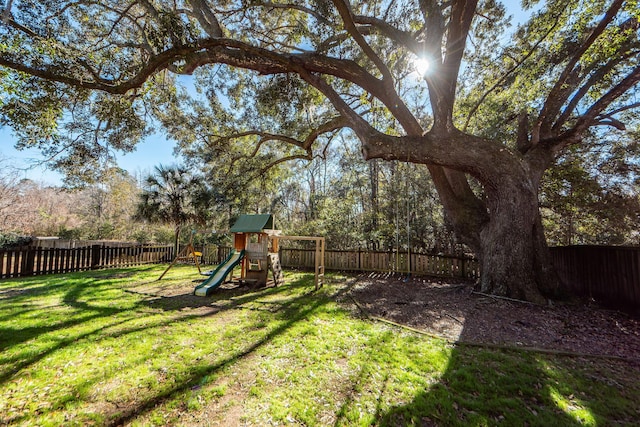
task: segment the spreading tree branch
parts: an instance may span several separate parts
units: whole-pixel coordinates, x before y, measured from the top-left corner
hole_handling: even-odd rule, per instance
[[[604,66],[593,72],[587,81],[582,85],[571,99],[554,124],[552,128],[553,131],[557,131],[561,129],[574,112],[580,102],[588,93],[591,88],[596,85],[617,66],[627,60],[636,57],[640,53],[636,50],[632,50],[625,53],[620,53],[613,58]]]
[[[397,44],[406,48],[410,51],[417,55],[421,54],[422,45],[416,40],[415,35],[410,32],[401,30],[393,26],[384,20],[374,17],[359,15],[353,16],[354,22],[359,25],[367,25],[372,27],[385,36]]]
[[[390,71],[384,62],[371,47],[359,31],[353,19],[351,9],[347,2],[350,0],[332,0],[337,9],[343,21],[346,30],[350,34],[366,55],[375,65],[382,74],[382,81],[389,87],[393,87],[393,77]]]
[[[617,15],[625,0],[614,0],[614,1],[589,35],[572,54],[560,75],[548,95],[535,124],[532,134],[532,144],[537,144],[541,137],[549,133],[562,105],[564,104],[572,91],[570,89],[571,85],[569,81],[575,74],[577,70],[576,66],[584,54],[593,44]]]
[[[635,67],[625,78],[612,88],[586,111],[577,121],[575,127],[570,131],[573,133],[581,133],[588,128],[593,121],[611,104],[631,88],[638,84],[640,81],[640,67]]]
[[[192,13],[206,32],[212,37],[223,37],[223,31],[218,19],[204,0],[188,0],[192,7]]]
[[[559,135],[540,142],[554,151],[558,152],[568,145],[579,142],[584,131],[590,127],[596,125],[603,125],[599,118],[606,109],[626,92],[640,82],[640,67],[635,67],[628,75],[612,88],[589,108],[586,112],[577,119],[573,127]],[[622,111],[632,107],[628,106],[619,110]]]
[[[315,128],[310,131],[303,141],[286,135],[267,132],[256,130],[252,130],[221,136],[216,139],[219,141],[229,141],[234,139],[238,139],[251,136],[258,137],[258,141],[252,152],[248,157],[252,158],[256,156],[263,145],[268,142],[273,141],[278,141],[300,148],[307,153],[303,155],[299,154],[292,156],[297,159],[305,158],[310,160],[313,156],[313,143],[322,135],[333,132],[346,127],[346,120],[341,116],[337,116]]]
[[[331,21],[317,11],[304,6],[290,3],[277,3],[266,1],[256,1],[249,5],[249,7],[262,7],[276,9],[288,9],[297,10],[301,12],[305,13],[313,17],[320,22],[326,25],[330,25]]]
[[[488,89],[484,92],[480,98],[471,109],[468,115],[462,130],[466,132],[471,119],[475,114],[480,106],[482,105],[489,94],[490,94],[511,75],[521,67],[534,53],[538,51],[539,46],[547,39],[560,23],[559,17],[566,9],[569,3],[567,2],[562,10],[552,20],[552,24],[548,30],[537,40],[524,57],[519,60]]]

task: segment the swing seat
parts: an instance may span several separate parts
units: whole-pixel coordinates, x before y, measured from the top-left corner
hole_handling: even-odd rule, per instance
[[[202,252],[196,251],[184,256],[177,257],[176,261],[178,262],[185,263],[194,264],[197,259],[197,263],[201,263]]]

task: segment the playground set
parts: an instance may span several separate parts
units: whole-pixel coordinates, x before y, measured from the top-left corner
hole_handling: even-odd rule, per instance
[[[257,215],[241,215],[230,230],[233,234],[234,247],[229,256],[215,269],[209,273],[209,277],[195,288],[194,294],[200,296],[209,296],[214,290],[227,281],[228,276],[231,282],[259,287],[280,285],[284,283],[283,275],[278,253],[280,240],[298,240],[315,241],[315,286],[316,290],[323,285],[324,275],[324,263],[325,241],[324,237],[294,236],[283,236],[280,230],[275,230],[273,215],[269,214],[259,214]],[[234,277],[233,272],[236,266],[240,266],[240,275]],[[270,270],[272,274],[272,279],[268,279]]]
[[[195,229],[191,234],[189,242],[187,246],[181,250],[157,280],[161,280],[168,271],[178,262],[191,262],[196,265],[199,273],[202,274],[200,266],[200,260],[203,253],[196,251],[193,245],[193,237],[195,233]]]

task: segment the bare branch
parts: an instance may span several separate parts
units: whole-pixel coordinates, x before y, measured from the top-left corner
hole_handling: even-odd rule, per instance
[[[621,122],[615,118],[609,117],[609,118],[596,121],[594,123],[595,126],[610,126],[622,131],[626,130],[626,126]]]
[[[201,0],[188,0],[192,7],[192,13],[208,34],[212,37],[223,37],[223,31],[217,18],[205,1]]]
[[[304,140],[300,140],[284,135],[254,130],[227,135],[217,138],[220,140],[228,140],[241,138],[251,136],[255,136],[259,138],[257,143],[252,152],[247,157],[252,158],[256,156],[263,145],[270,141],[279,141],[305,150],[306,154],[295,154],[281,157],[271,162],[256,172],[253,176],[256,177],[262,175],[270,169],[280,164],[293,160],[313,160],[313,152],[312,145],[321,135],[335,131],[345,127],[346,123],[343,117],[339,116],[324,123],[310,132]],[[244,156],[234,158],[233,162],[241,160]],[[326,150],[327,146],[323,148]]]
[[[417,42],[416,38],[412,33],[398,29],[383,20],[373,17],[358,15],[353,17],[354,23],[361,25],[368,25],[374,28],[399,45],[405,47],[416,55],[421,55],[421,44]]]
[[[16,22],[11,16],[12,15],[8,15],[5,19],[4,15],[2,19],[8,25],[29,36],[33,38],[41,38],[40,35],[39,35],[30,29]]]
[[[311,131],[303,143],[302,147],[306,149],[310,149],[312,145],[317,139],[321,135],[341,129],[347,126],[347,122],[344,117],[339,116],[330,120],[316,128]]]
[[[531,143],[536,144],[539,138],[543,135],[547,134],[551,127],[560,108],[564,103],[571,92],[567,90],[567,82],[575,71],[578,62],[582,56],[587,50],[605,30],[607,26],[611,23],[624,3],[624,0],[615,0],[600,21],[586,39],[573,53],[549,94],[536,122],[534,132],[534,137]]]
[[[504,74],[488,89],[484,92],[480,98],[472,108],[468,115],[462,130],[466,132],[471,119],[485,100],[489,94],[493,92],[497,87],[519,68],[537,51],[539,47],[557,27],[560,21],[559,19],[552,19],[553,24],[551,26],[536,42],[525,56],[518,60],[512,58],[517,63]],[[558,15],[558,18],[566,9],[569,3],[566,3],[565,6]]]
[[[6,6],[2,12],[2,17],[0,18],[3,22],[7,23],[11,17],[11,11],[13,0],[7,0],[7,2]]]
[[[601,81],[603,77],[613,70],[615,67],[627,59],[635,57],[639,53],[636,51],[632,51],[620,56],[616,56],[603,67],[594,72],[584,85],[580,88],[572,98],[552,128],[554,130],[559,130],[564,125],[576,108],[578,104],[586,95],[590,89]]]
[[[282,163],[288,162],[294,160],[312,160],[313,158],[311,154],[307,154],[305,155],[294,155],[282,157],[275,160],[259,170],[255,176],[260,176],[267,172],[270,169]]]
[[[350,6],[346,3],[350,0],[332,0],[337,9],[343,21],[345,28],[368,57],[376,66],[382,75],[382,81],[386,83],[388,87],[392,87],[393,83],[393,78],[387,66],[367,42],[359,31],[353,19]]]
[[[578,119],[573,127],[567,131],[556,137],[541,141],[546,146],[553,148],[556,152],[568,145],[575,143],[579,141],[583,132],[591,126],[604,124],[599,118],[604,110],[627,91],[636,85],[640,82],[640,66],[630,72],[625,78],[612,88],[594,104]],[[617,110],[623,111],[632,108],[639,104],[633,104],[629,105]],[[615,121],[607,124],[614,125]]]
[[[638,108],[640,108],[640,102],[636,102],[616,109],[602,114],[601,117],[610,117],[616,114],[633,109]]]
[[[255,2],[249,6],[252,7],[261,6],[263,7],[277,9],[275,8],[286,9],[291,9],[300,11],[312,16],[317,20],[327,25],[331,25],[331,22],[325,17],[319,13],[315,10],[299,5],[287,3],[277,3],[265,1],[266,2]]]
[[[640,67],[637,67],[625,78],[602,97],[578,120],[574,129],[579,132],[583,131],[588,127],[590,122],[600,115],[607,107],[626,92],[626,91],[640,82]]]
[[[330,120],[311,130],[304,140],[300,140],[286,135],[278,134],[256,130],[245,131],[222,136],[216,138],[220,141],[227,141],[252,136],[259,137],[258,142],[252,153],[248,157],[255,157],[262,146],[264,144],[270,141],[279,141],[302,149],[306,151],[308,156],[312,156],[312,145],[321,135],[335,131],[346,127],[346,120],[341,116],[337,116]]]

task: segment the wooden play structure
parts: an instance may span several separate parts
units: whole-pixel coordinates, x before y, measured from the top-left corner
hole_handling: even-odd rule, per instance
[[[272,245],[272,249],[277,257],[279,250],[279,240],[315,241],[315,259],[314,274],[315,272],[314,281],[316,290],[323,286],[324,282],[325,258],[325,237],[297,236],[291,236],[275,235],[271,237]],[[278,256],[278,266],[280,262]]]
[[[181,262],[185,262],[189,263],[193,262],[196,266],[200,275],[202,272],[200,266],[200,260],[203,253],[196,251],[193,245],[193,237],[196,231],[192,231],[189,242],[186,247],[181,250],[176,256],[170,264],[160,276],[157,280],[161,280],[164,276],[176,263]]]
[[[233,234],[234,250],[227,259],[212,272],[210,278],[195,288],[194,294],[202,296],[207,296],[230,276],[232,281],[257,287],[281,285],[284,281],[278,253],[280,240],[298,240],[315,241],[316,246],[315,267],[315,286],[316,290],[324,284],[324,263],[325,241],[324,237],[290,236],[281,236],[281,231],[275,229],[273,215],[269,214],[259,214],[257,215],[241,215],[230,230]],[[233,276],[233,270],[236,265],[240,265],[240,276]],[[273,274],[269,279],[269,272]]]

